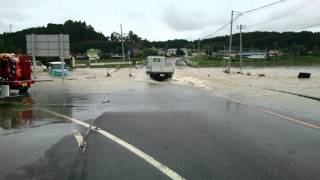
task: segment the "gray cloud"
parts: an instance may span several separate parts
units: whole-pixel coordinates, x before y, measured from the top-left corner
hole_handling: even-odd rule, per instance
[[[216,0],[160,0],[125,0],[121,1],[115,0],[68,0],[60,3],[55,0],[10,0],[1,2],[0,21],[0,33],[4,32],[9,30],[9,23],[13,23],[13,30],[15,31],[30,27],[40,26],[44,26],[48,23],[62,23],[68,19],[85,21],[96,29],[108,36],[113,31],[118,31],[120,23],[124,25],[125,31],[131,30],[143,37],[153,40],[163,40],[177,38],[197,39],[211,34],[229,21],[231,9],[242,11],[261,6],[274,1],[272,0],[226,0],[222,1]],[[242,17],[235,23],[235,27],[240,24],[251,25],[258,24],[279,14],[305,1],[314,1],[313,4],[294,13],[288,16],[264,25],[256,26],[253,28],[246,29],[246,31],[264,30],[278,31],[293,30],[311,30],[316,31],[320,29],[317,25],[319,24],[320,15],[318,12],[320,5],[320,0],[291,0],[278,6]],[[228,33],[228,27],[215,35],[223,35]]]
[[[175,31],[179,32],[196,30],[200,30],[212,25],[221,23],[223,20],[223,18],[215,18],[214,14],[210,14],[202,9],[203,8],[189,8],[173,7],[168,5],[163,8],[162,15],[162,19],[165,24],[170,28]]]

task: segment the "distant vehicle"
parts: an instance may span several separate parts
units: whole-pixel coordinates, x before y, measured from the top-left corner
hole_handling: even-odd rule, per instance
[[[50,75],[55,76],[62,76],[62,71],[61,67],[62,63],[60,62],[49,62],[48,65],[48,71]],[[69,73],[69,68],[64,61],[64,74],[66,77]]]
[[[266,59],[266,55],[249,55],[251,56],[247,56],[247,58],[252,59]]]
[[[38,61],[34,62],[36,63],[35,66],[35,71],[38,72],[47,72],[47,67],[40,62]],[[31,72],[33,69],[33,67],[31,67]]]
[[[167,79],[172,78],[172,77],[174,73],[174,62],[171,60],[163,56],[149,56],[147,59],[147,64],[146,73],[152,78],[156,80],[163,80]]]
[[[87,55],[89,59],[89,61],[99,60],[99,58],[100,60],[101,50],[97,49],[88,49],[87,51]]]
[[[31,76],[31,57],[29,56],[24,55],[6,54],[0,54],[0,85],[9,85],[10,89],[14,90],[18,90],[22,93],[27,92],[27,90],[32,86],[30,85],[35,83]]]
[[[112,53],[110,56],[112,58],[125,58],[121,55]]]

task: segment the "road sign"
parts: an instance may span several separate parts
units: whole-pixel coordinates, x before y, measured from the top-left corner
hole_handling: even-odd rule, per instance
[[[41,35],[33,34],[35,35],[29,34],[31,35],[26,35],[27,47],[27,54],[33,55],[37,57],[60,57],[61,55],[61,49],[63,52],[63,56],[65,57],[69,57],[70,55],[70,50],[69,35],[65,34],[59,35],[61,34],[51,34]],[[34,49],[34,55],[33,52],[33,47]]]
[[[32,55],[33,63],[33,71],[34,79],[36,78],[35,75],[35,57],[60,57],[61,63],[62,78],[64,78],[64,59],[65,57],[69,58],[70,56],[70,50],[69,35],[65,34],[28,34],[30,35],[26,35],[27,49],[27,54]]]

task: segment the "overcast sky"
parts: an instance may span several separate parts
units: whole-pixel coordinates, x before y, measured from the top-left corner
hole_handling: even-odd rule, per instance
[[[258,7],[275,1],[277,0],[120,0],[66,0],[62,1],[52,0],[1,0],[0,23],[0,33],[9,31],[9,25],[11,22],[13,31],[20,30],[29,27],[44,26],[48,23],[62,23],[68,19],[85,21],[92,26],[98,31],[103,33],[108,37],[112,31],[119,31],[119,23],[123,24],[124,32],[132,30],[141,37],[151,40],[184,39],[192,40],[205,37],[210,35],[230,20],[230,14],[232,9],[238,11],[244,11]],[[244,15],[235,22],[235,27],[240,24],[244,24],[250,26],[245,31],[265,30],[272,31],[299,31],[303,30],[320,31],[320,0],[288,0],[288,1],[267,9]],[[227,34],[230,29],[227,28],[213,36]]]

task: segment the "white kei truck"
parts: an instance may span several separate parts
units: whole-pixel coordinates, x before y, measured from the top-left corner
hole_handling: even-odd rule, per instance
[[[147,58],[147,62],[146,73],[153,79],[158,80],[162,80],[171,79],[174,73],[174,61],[163,56],[148,56]]]

